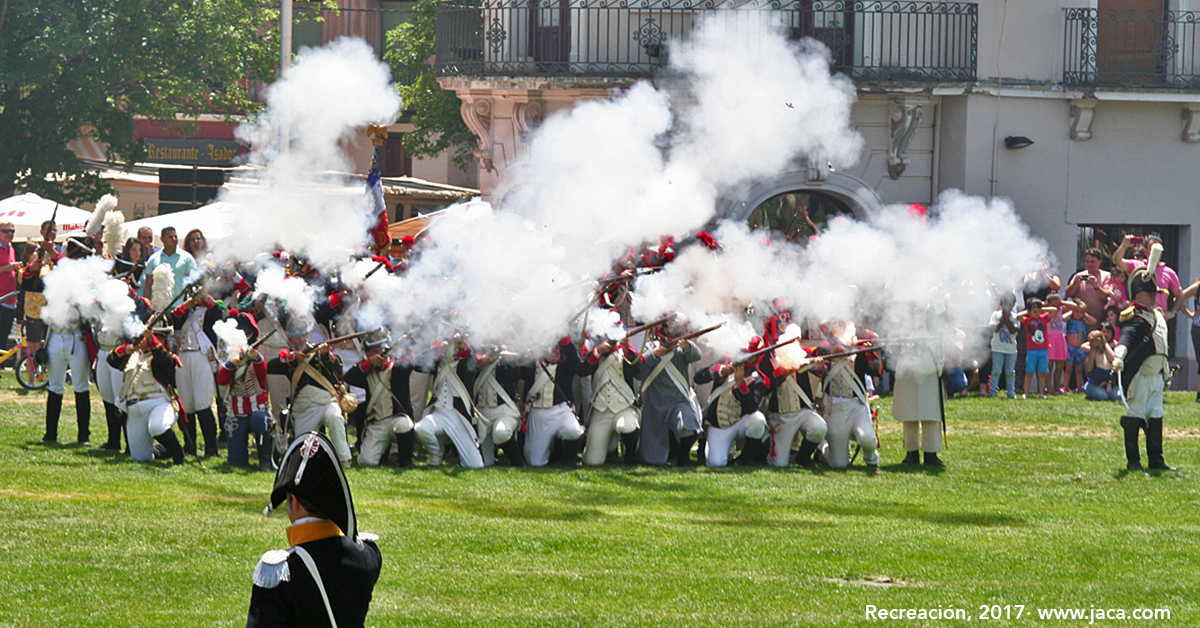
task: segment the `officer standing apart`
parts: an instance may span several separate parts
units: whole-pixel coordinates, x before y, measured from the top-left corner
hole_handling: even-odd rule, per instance
[[[1139,451],[1139,428],[1146,432],[1148,467],[1152,470],[1175,470],[1164,462],[1162,436],[1164,385],[1170,371],[1168,359],[1168,331],[1165,317],[1156,302],[1159,289],[1152,269],[1156,268],[1163,251],[1161,245],[1155,244],[1152,248],[1148,264],[1131,272],[1128,281],[1128,293],[1132,299],[1131,305],[1121,315],[1121,334],[1120,343],[1114,352],[1113,369],[1120,372],[1121,382],[1127,397],[1127,412],[1119,421],[1123,429],[1128,470],[1142,470]]]
[[[265,552],[256,568],[246,628],[263,628],[279,626],[313,627],[362,627],[381,568],[381,554],[375,543],[377,536],[359,533],[351,494],[337,455],[330,441],[316,431],[298,436],[286,451],[277,473],[269,504],[263,513],[268,515],[285,503],[291,525],[286,529],[290,549]]]

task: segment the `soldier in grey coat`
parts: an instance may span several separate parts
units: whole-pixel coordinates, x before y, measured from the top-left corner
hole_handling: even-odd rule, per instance
[[[669,338],[681,336],[680,329],[669,324],[669,328],[659,327],[656,331],[656,340],[644,355],[639,372],[641,381],[642,421],[640,441],[638,447],[639,458],[643,464],[662,466],[667,463],[671,450],[671,435],[678,441],[677,461],[680,466],[690,464],[690,452],[696,441],[698,432],[702,429],[700,407],[688,373],[689,365],[700,360],[700,350],[687,340],[673,342]]]

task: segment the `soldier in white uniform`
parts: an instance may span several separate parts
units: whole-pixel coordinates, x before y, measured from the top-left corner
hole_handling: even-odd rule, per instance
[[[77,441],[81,444],[90,444],[90,358],[85,338],[84,322],[79,316],[77,311],[72,307],[68,322],[50,322],[50,334],[46,345],[49,358],[49,379],[46,412],[46,430],[42,442],[56,442],[59,422],[65,389],[66,376],[68,367],[72,374],[72,383],[75,399],[78,430]]]
[[[619,345],[606,339],[589,352],[579,371],[581,377],[592,376],[592,392],[586,444],[583,459],[584,464],[591,466],[603,464],[612,448],[614,433],[621,440],[624,464],[635,464],[639,437],[640,414],[635,405],[636,396],[633,390],[633,380],[640,366],[641,357],[626,342]]]
[[[766,360],[760,370],[770,391],[767,417],[772,436],[769,460],[773,466],[786,467],[789,463],[792,444],[798,435],[803,436],[796,456],[801,466],[813,467],[813,454],[826,436],[827,429],[826,421],[815,410],[815,404],[806,388],[809,381],[808,373],[781,367],[772,360]]]
[[[864,463],[870,468],[877,468],[879,463],[878,440],[874,432],[864,380],[855,370],[855,356],[834,358],[829,363],[822,387],[822,393],[827,429],[822,454],[827,463],[833,468],[846,468],[850,462],[850,443],[852,438],[862,450]],[[841,348],[823,346],[821,350],[836,353]]]
[[[158,441],[166,450],[176,465],[184,463],[184,452],[173,430],[177,415],[169,395],[175,383],[178,361],[165,345],[163,338],[151,334],[148,328],[139,342],[120,345],[107,356],[108,364],[123,372],[123,383],[119,398],[127,413],[126,434],[132,459],[141,463],[153,460],[153,442]]]
[[[551,452],[556,438],[560,441],[560,451],[554,462],[568,466],[577,465],[579,446],[585,431],[574,412],[573,381],[578,372],[580,360],[577,350],[569,338],[565,338],[556,346],[551,348],[546,357],[537,361],[533,366],[524,368],[522,379],[527,383],[526,396],[529,406],[526,424],[527,432],[525,450],[526,460],[530,466],[544,466],[551,462]]]
[[[1148,468],[1152,470],[1175,470],[1164,461],[1163,450],[1164,387],[1170,373],[1168,357],[1168,330],[1163,311],[1157,307],[1156,299],[1159,292],[1154,272],[1162,253],[1161,244],[1155,244],[1152,248],[1148,264],[1131,272],[1128,281],[1128,293],[1133,299],[1129,307],[1121,313],[1121,334],[1120,343],[1114,352],[1113,369],[1120,372],[1122,386],[1128,397],[1128,408],[1120,423],[1123,429],[1128,470],[1142,470],[1138,442],[1140,429],[1145,429]]]
[[[358,387],[365,391],[365,402],[360,405],[365,411],[363,432],[360,440],[358,461],[360,466],[376,466],[381,464],[391,444],[397,441],[399,466],[408,466],[412,464],[413,443],[415,438],[409,384],[412,368],[398,363],[385,354],[384,350],[389,340],[385,334],[373,334],[365,343],[366,357],[346,371],[345,378],[347,384]]]
[[[505,454],[512,466],[525,466],[523,448],[519,438],[521,423],[520,409],[517,403],[516,385],[520,377],[520,369],[500,356],[488,355],[479,359],[472,389],[474,401],[479,414],[476,427],[481,455],[485,466],[495,465],[495,450],[498,446]]]
[[[444,457],[444,450],[438,436],[446,436],[454,445],[458,453],[461,466],[481,469],[484,465],[476,438],[475,426],[468,417],[476,414],[469,389],[464,380],[470,380],[471,363],[475,360],[464,340],[456,339],[454,345],[444,348],[444,353],[438,360],[435,374],[431,384],[432,406],[425,409],[425,414],[415,426],[416,437],[428,451],[430,467],[440,465]]]
[[[340,359],[330,351],[329,345],[322,344],[295,351],[287,349],[281,351],[279,357],[268,362],[268,374],[280,374],[288,377],[294,391],[291,409],[296,433],[325,429],[343,467],[348,468],[351,463],[351,455],[346,436],[345,422],[342,410],[334,396],[334,383],[342,376],[342,365]],[[288,341],[299,346],[305,343],[305,336],[292,336]]]
[[[180,401],[189,418],[182,424],[186,434],[185,450],[193,454],[196,446],[196,425],[198,422],[204,438],[204,456],[209,457],[218,455],[217,440],[217,424],[212,410],[216,389],[215,375],[219,367],[216,355],[215,334],[211,328],[214,323],[225,318],[225,311],[207,294],[199,293],[184,302],[171,312],[168,318],[178,335],[178,358],[181,366],[177,375],[177,389]]]
[[[758,359],[738,365],[727,360],[696,372],[694,379],[696,384],[713,383],[713,389],[703,416],[706,426],[706,463],[710,468],[727,466],[729,453],[738,439],[743,441],[741,460],[742,464],[760,464],[766,460],[769,447],[767,419],[758,408],[768,392],[758,371]],[[755,337],[746,352],[751,353],[762,348],[761,338]]]

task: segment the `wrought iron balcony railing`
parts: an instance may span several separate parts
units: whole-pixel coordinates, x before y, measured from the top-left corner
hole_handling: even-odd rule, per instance
[[[813,37],[831,50],[833,69],[863,82],[970,82],[976,78],[978,26],[978,4],[957,2],[777,0],[445,0],[439,4],[436,25],[436,71],[439,76],[625,78],[651,76],[663,68],[672,40],[686,38],[702,19],[726,19],[748,28],[781,28],[791,38]]]
[[[1101,10],[1089,8],[1068,8],[1066,12],[1064,60],[1064,84],[1080,86],[1188,90],[1200,90],[1200,12],[1139,12],[1123,10]]]

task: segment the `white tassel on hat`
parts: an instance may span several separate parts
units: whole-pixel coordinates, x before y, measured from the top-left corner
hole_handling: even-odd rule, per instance
[[[111,211],[104,217],[103,228],[103,244],[105,253],[113,257],[120,255],[124,244],[124,216],[122,212],[118,211]],[[148,256],[143,251],[142,261]]]

